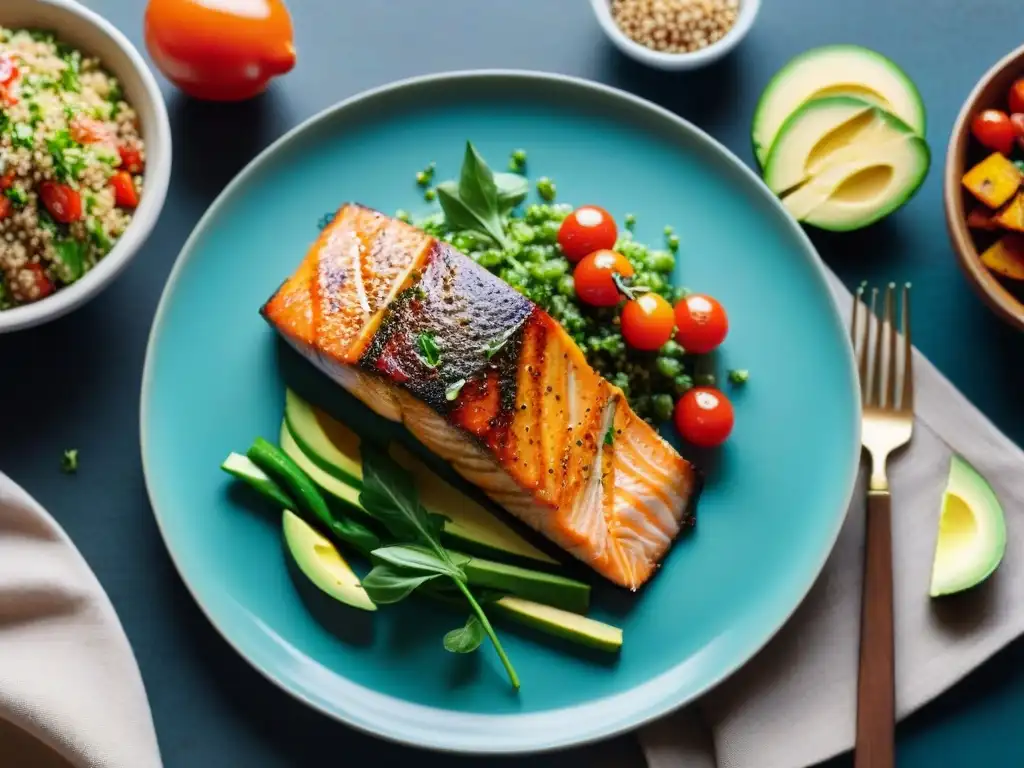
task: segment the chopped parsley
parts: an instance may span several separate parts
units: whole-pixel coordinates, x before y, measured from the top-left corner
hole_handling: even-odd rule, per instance
[[[69,238],[55,241],[53,245],[60,262],[61,279],[66,283],[71,283],[80,278],[84,271],[84,255],[85,245],[73,239]]]
[[[113,243],[105,231],[102,224],[96,218],[88,218],[86,226],[91,239],[95,246],[104,254],[112,248]]]
[[[34,140],[34,132],[32,126],[27,123],[18,122],[11,125],[11,135],[13,145],[27,149],[32,149]]]
[[[505,345],[511,337],[511,332],[506,332],[506,333],[489,341],[485,346],[483,350],[484,355],[487,360],[491,360]]]
[[[55,221],[46,210],[41,208],[37,213],[37,218],[40,228],[48,232],[52,235],[57,235],[59,231],[57,223]]]
[[[47,140],[47,147],[53,159],[55,171],[58,177],[63,181],[76,180],[86,166],[86,154],[83,146],[72,139],[66,128],[56,132],[53,137]]]
[[[27,194],[21,187],[13,185],[5,190],[4,189],[4,194],[16,207],[21,208],[28,202]]]
[[[61,470],[67,474],[73,474],[77,472],[78,466],[78,449],[65,449],[61,459]]]
[[[81,92],[81,86],[79,76],[81,65],[81,53],[73,49],[66,49],[62,56],[67,66],[61,71],[61,85],[66,91],[77,93]]]
[[[32,100],[28,104],[31,126],[35,127],[39,123],[43,121],[42,109],[36,101]]]
[[[420,334],[417,338],[417,344],[421,358],[426,365],[431,368],[436,368],[440,364],[441,358],[440,350],[432,333],[426,332]]]
[[[609,427],[605,434],[604,439],[604,443],[607,445],[613,445],[615,437],[615,433],[614,426],[609,426]]]

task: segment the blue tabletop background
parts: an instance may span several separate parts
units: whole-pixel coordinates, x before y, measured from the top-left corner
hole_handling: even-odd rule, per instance
[[[149,695],[167,768],[315,766],[319,764],[477,766],[484,760],[419,753],[362,736],[306,709],[266,681],[235,655],[201,615],[171,565],[157,531],[145,492],[138,445],[139,389],[147,334],[163,284],[179,249],[201,214],[237,171],[272,140],[314,112],[362,90],[408,76],[457,69],[504,67],[546,70],[599,80],[648,98],[693,121],[752,164],[748,130],[754,104],[765,82],[789,57],[811,46],[849,41],[876,48],[899,61],[919,86],[928,110],[928,137],[936,160],[926,183],[912,203],[889,220],[858,234],[813,235],[821,255],[846,283],[912,280],[915,286],[915,336],[922,351],[1018,444],[1024,442],[1021,354],[1024,337],[1001,324],[972,293],[959,272],[946,238],[941,199],[941,168],[952,121],[974,82],[994,61],[1022,42],[1019,0],[906,0],[767,0],[748,38],[724,62],[690,75],[650,71],[622,57],[603,37],[586,0],[438,0],[292,0],[299,66],[261,98],[238,106],[189,102],[162,80],[172,123],[175,156],[171,189],[162,218],[148,244],[117,283],[87,307],[49,326],[0,338],[0,467],[44,504],[73,537],[109,593],[135,649]],[[1024,643],[1020,640],[898,728],[898,757],[901,767],[1024,766]],[[626,764],[637,748],[629,738],[571,753],[493,762],[537,768],[567,764]],[[87,4],[114,22],[141,50],[143,3],[138,0],[89,0]],[[61,451],[71,446],[81,449],[81,468],[75,477],[59,473]],[[828,768],[848,765],[841,757]]]

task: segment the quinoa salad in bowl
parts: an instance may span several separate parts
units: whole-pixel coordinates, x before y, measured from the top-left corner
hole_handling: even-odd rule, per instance
[[[146,156],[137,114],[124,97],[118,80],[105,70],[99,60],[65,43],[48,31],[0,27],[0,311],[35,303],[78,281],[109,253],[131,222],[142,195]]]

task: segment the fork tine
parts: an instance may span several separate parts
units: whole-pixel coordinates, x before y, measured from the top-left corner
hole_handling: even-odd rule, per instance
[[[874,407],[884,407],[883,397],[885,393],[884,380],[884,353],[887,329],[891,324],[891,316],[892,310],[891,303],[892,297],[891,292],[886,291],[884,307],[884,316],[876,319],[876,329],[874,351],[874,360],[872,374],[872,391],[871,402]]]
[[[896,390],[898,371],[896,315],[897,308],[896,306],[895,283],[891,283],[887,286],[886,297],[886,320],[888,339],[888,361],[886,379],[886,408],[896,409]]]
[[[913,369],[913,352],[911,334],[910,309],[910,295],[911,283],[905,283],[902,292],[902,319],[901,326],[904,348],[903,384],[900,405],[902,411],[913,413],[914,404]]]
[[[869,353],[871,346],[871,322],[875,315],[877,295],[877,288],[872,288],[869,311],[865,318],[865,325],[863,337],[863,344],[861,349],[859,365],[862,401],[864,406],[870,405],[871,391],[869,371]]]

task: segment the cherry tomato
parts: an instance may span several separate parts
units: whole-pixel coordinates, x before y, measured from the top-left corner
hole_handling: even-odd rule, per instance
[[[1005,155],[1012,151],[1016,137],[1015,130],[1008,115],[1004,112],[997,110],[986,110],[974,117],[971,126],[972,133],[979,142],[986,147]]]
[[[82,144],[115,144],[115,132],[101,121],[79,114],[72,119],[69,125],[71,138]]]
[[[622,298],[613,276],[618,275],[624,278],[631,277],[634,273],[633,267],[625,257],[615,251],[607,250],[598,250],[583,258],[576,267],[573,275],[576,293],[580,300],[594,306],[610,307],[617,305]]]
[[[10,199],[3,195],[0,199],[0,221],[4,220],[11,212],[13,205]]]
[[[131,175],[126,171],[118,171],[111,176],[110,183],[114,190],[116,205],[126,208],[134,208],[138,206],[139,202],[139,198]]]
[[[569,262],[576,263],[594,251],[613,248],[617,238],[617,228],[613,218],[603,208],[589,205],[580,207],[568,215],[561,224],[558,235],[558,243]]]
[[[82,200],[78,192],[69,186],[51,181],[41,183],[39,190],[42,200],[46,208],[56,221],[68,224],[79,220],[82,216]]]
[[[16,63],[11,54],[0,54],[0,85],[6,85],[12,83],[19,76],[19,71]]]
[[[1024,78],[1020,78],[1013,83],[1010,88],[1008,98],[1010,113],[1019,113],[1024,112]]]
[[[54,282],[47,276],[42,266],[37,263],[30,263],[25,268],[33,273],[33,277],[39,294],[35,300],[42,299],[52,294],[56,289]]]
[[[712,388],[695,388],[686,392],[675,405],[674,420],[677,428],[683,438],[694,445],[702,447],[714,447],[724,442],[732,431],[734,420],[734,409],[727,397],[719,390]]]
[[[677,328],[676,341],[688,351],[700,354],[710,352],[721,344],[728,332],[728,320],[725,310],[717,300],[709,296],[701,294],[692,294],[679,301],[675,307],[675,320]]]
[[[1011,124],[1014,130],[1017,147],[1024,150],[1024,113],[1015,113],[1010,116]]]
[[[649,351],[658,349],[671,339],[675,323],[673,308],[663,297],[653,293],[645,293],[630,301],[623,307],[621,315],[621,332],[626,342],[635,349]]]
[[[236,101],[250,98],[262,92],[273,77],[287,73],[295,66],[295,55],[291,17],[281,0],[251,0],[245,3],[232,0],[150,0],[145,15],[145,38],[148,49],[159,69],[184,92],[196,98],[217,101]]]
[[[144,169],[144,164],[139,150],[134,148],[122,145],[118,149],[121,160],[121,168],[135,175],[142,173]]]

